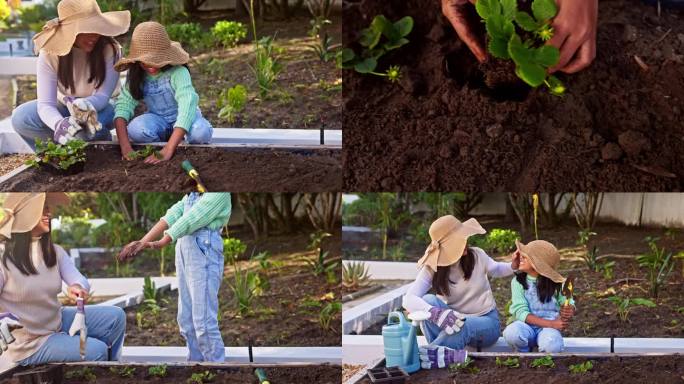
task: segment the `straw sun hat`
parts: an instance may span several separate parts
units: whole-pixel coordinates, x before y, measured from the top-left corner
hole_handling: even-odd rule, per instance
[[[460,222],[457,218],[451,215],[447,215],[439,218],[432,223],[429,229],[429,233],[432,241],[426,250],[424,255],[418,262],[419,265],[426,265],[435,272],[438,266],[448,266],[455,263],[461,258],[469,237],[476,234],[483,234],[487,232],[479,223],[476,219],[472,218],[464,222]]]
[[[516,240],[516,245],[519,252],[527,257],[534,268],[539,274],[548,278],[557,283],[564,283],[566,279],[556,271],[560,263],[560,254],[554,245],[544,240],[535,240],[525,245]]]
[[[78,33],[93,33],[105,36],[118,36],[128,31],[130,24],[130,11],[119,11],[102,13],[96,0],[61,0],[57,7],[58,17],[47,22],[40,33],[36,34],[33,39],[36,54],[42,49],[47,53],[59,56],[64,56],[70,52]]]
[[[179,42],[171,41],[163,25],[156,22],[143,22],[136,26],[133,32],[130,47],[130,51],[129,56],[118,61],[115,65],[115,69],[120,72],[125,70],[131,65],[137,62],[141,62],[147,65],[160,68],[169,65],[181,65],[186,64],[189,60],[189,55],[181,46]]]
[[[7,193],[5,199],[4,203],[0,212],[0,235],[7,239],[11,238],[11,233],[21,233],[31,231],[38,223],[42,217],[43,209],[45,204],[52,208],[58,205],[68,204],[70,198],[64,193]]]

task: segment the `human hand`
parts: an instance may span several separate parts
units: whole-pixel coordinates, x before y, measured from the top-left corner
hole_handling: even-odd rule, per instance
[[[19,322],[17,317],[13,314],[9,312],[0,313],[0,354],[8,349],[8,345],[12,343],[16,340],[11,332],[22,327]]]
[[[550,69],[550,72],[560,71],[567,73],[575,73],[589,66],[596,56],[596,41],[598,18],[598,0],[556,0],[559,10],[557,15],[552,22],[554,32],[553,36],[546,44],[556,46],[560,51],[560,58],[558,64]]]
[[[81,298],[86,302],[89,296],[89,292],[84,289],[84,288],[77,284],[71,284],[67,289],[67,293],[68,297],[74,300],[75,300],[80,297]]]
[[[559,317],[554,320],[549,320],[549,327],[552,328],[559,330],[563,330],[567,327],[568,323],[559,316]]]
[[[511,264],[511,268],[514,270],[518,270],[520,265],[520,252],[516,250],[513,254]]]
[[[574,316],[576,310],[574,306],[570,305],[562,305],[560,308],[560,318],[567,322]]]
[[[483,38],[476,35],[476,25],[472,24],[478,20],[470,20],[467,16],[468,12],[469,3],[474,4],[477,0],[441,0],[442,12],[449,21],[459,37],[468,47],[475,56],[479,62],[483,62],[487,60],[487,54],[484,43]]]
[[[134,160],[135,158],[133,155],[135,152],[130,144],[131,143],[120,143],[120,149],[122,156],[123,159],[128,160]]]
[[[157,153],[148,156],[144,161],[145,163],[150,164],[156,164],[170,160],[173,156],[175,152],[175,148],[170,146],[167,144]]]
[[[160,240],[149,243],[150,244],[150,248],[155,249],[160,249],[166,246],[172,242],[172,238],[167,234],[165,234]]]
[[[446,308],[432,307],[429,311],[431,315],[429,320],[438,326],[449,335],[454,334],[460,331],[464,323],[464,316],[456,311]]]
[[[65,117],[57,123],[53,136],[54,141],[58,143],[63,145],[70,141],[74,139],[75,136],[82,128],[73,117]]]
[[[138,253],[147,248],[151,247],[149,242],[137,241],[133,241],[125,246],[120,252],[117,258],[121,261],[123,261],[134,258]]]

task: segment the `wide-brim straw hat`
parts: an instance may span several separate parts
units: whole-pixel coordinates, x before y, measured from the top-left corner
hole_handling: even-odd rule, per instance
[[[462,222],[452,215],[447,215],[439,218],[430,225],[429,233],[432,241],[426,250],[424,256],[417,262],[421,266],[426,265],[435,272],[439,266],[448,266],[454,264],[461,258],[467,244],[467,239],[471,236],[477,234],[483,234],[487,232],[479,223],[476,219],[472,218]]]
[[[59,205],[64,205],[69,203],[70,199],[65,193],[46,193],[7,193],[0,213],[2,216],[0,219],[0,235],[7,239],[11,238],[11,233],[22,233],[31,231],[38,223],[42,217],[44,206],[47,204],[51,209]]]
[[[119,60],[114,66],[117,71],[123,71],[136,62],[140,62],[146,65],[159,68],[169,65],[180,65],[187,64],[189,60],[189,55],[181,46],[179,42],[171,41],[163,25],[156,22],[144,22],[137,25],[133,32],[130,47],[130,51],[128,56]]]
[[[566,279],[556,271],[560,264],[560,254],[554,245],[544,240],[536,240],[532,241],[526,245],[517,240],[516,241],[516,245],[519,252],[527,257],[534,268],[539,274],[548,278],[557,283],[564,283]]]
[[[126,33],[130,27],[131,11],[115,11],[102,13],[95,0],[61,0],[57,7],[58,17],[47,22],[43,27],[42,31],[33,37],[35,54],[37,54],[41,49],[50,54],[64,56],[71,51],[77,35],[81,33],[92,33],[112,37]]]

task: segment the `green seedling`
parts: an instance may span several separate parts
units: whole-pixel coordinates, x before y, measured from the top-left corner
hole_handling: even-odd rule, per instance
[[[221,118],[225,118],[230,124],[234,123],[238,114],[243,111],[247,102],[247,88],[241,84],[238,84],[221,92],[218,99],[217,106],[220,108],[218,116]]]
[[[62,170],[66,170],[78,163],[86,161],[85,152],[86,142],[79,139],[72,140],[63,145],[48,139],[44,141],[36,137],[36,156],[26,161],[26,164],[32,167],[37,167],[42,164],[50,164]]]
[[[323,33],[322,35],[318,36],[318,41],[314,44],[308,44],[307,48],[319,58],[323,62],[327,62],[336,57],[335,51],[339,48],[339,44],[333,44],[333,39],[329,37],[327,33]]]
[[[131,378],[135,372],[137,368],[130,366],[127,366],[123,367],[110,367],[110,372],[122,378]]]
[[[630,312],[634,307],[639,306],[645,306],[651,308],[655,307],[656,305],[653,301],[643,298],[622,298],[618,296],[612,296],[607,298],[616,305],[617,313],[620,320],[624,322],[628,321],[628,317]]]
[[[544,357],[533,360],[531,364],[530,363],[530,367],[534,368],[543,367],[551,368],[555,367],[555,363],[550,355],[549,355],[544,356]]]
[[[516,67],[515,72],[517,76],[530,86],[535,88],[545,84],[552,94],[559,96],[565,94],[565,87],[559,79],[554,76],[548,74],[548,69],[557,64],[560,58],[560,53],[558,49],[544,43],[552,38],[554,32],[551,26],[551,19],[559,12],[554,0],[534,0],[531,5],[532,15],[517,9],[517,0],[481,0],[476,3],[476,10],[485,23],[488,39],[488,50],[494,57],[504,60],[513,60]]]
[[[90,382],[94,382],[98,379],[92,368],[88,367],[84,367],[80,369],[74,369],[67,372],[64,376],[67,379],[77,379],[86,381]]]
[[[361,36],[357,42],[364,48],[362,52],[358,55],[352,48],[345,48],[338,53],[337,59],[339,67],[347,69],[353,69],[357,72],[363,74],[370,74],[387,78],[391,82],[397,82],[401,76],[401,71],[399,66],[393,65],[383,72],[377,71],[378,62],[382,56],[389,52],[397,49],[409,43],[407,37],[412,31],[414,24],[413,19],[409,16],[404,17],[393,23],[383,15],[379,15],[374,18],[369,27],[361,31]]]
[[[149,375],[161,378],[165,377],[167,374],[167,365],[165,364],[160,364],[162,365],[157,365],[149,368],[148,371]]]
[[[336,302],[328,303],[321,311],[319,317],[319,324],[321,328],[326,331],[329,330],[335,330],[337,327],[331,327],[331,323],[334,318],[342,311],[342,306],[341,302],[337,301]]]
[[[499,357],[496,357],[496,366],[498,367],[519,368],[520,366],[519,358],[515,357],[510,357],[506,359],[505,360]]]
[[[143,149],[135,151],[128,152],[128,157],[133,160],[140,159],[144,159],[152,155],[158,159],[162,159],[162,154],[151,145],[146,145]]]
[[[216,376],[217,375],[207,370],[203,372],[199,373],[193,373],[189,379],[188,378],[187,383],[194,384],[200,384],[207,383],[213,381]]]
[[[650,284],[650,292],[653,298],[657,298],[661,287],[666,283],[668,278],[674,267],[673,252],[666,252],[665,248],[660,248],[657,243],[660,239],[657,237],[646,237],[645,240],[648,244],[650,252],[636,257],[636,259],[640,267],[644,267],[648,269],[648,280]]]
[[[585,361],[587,362],[572,365],[568,366],[570,373],[577,374],[587,373],[589,371],[593,369],[593,363],[591,360]]]
[[[458,372],[465,373],[476,374],[480,372],[480,368],[473,366],[473,360],[468,356],[465,361],[462,363],[449,364],[448,369],[449,373],[460,373]]]

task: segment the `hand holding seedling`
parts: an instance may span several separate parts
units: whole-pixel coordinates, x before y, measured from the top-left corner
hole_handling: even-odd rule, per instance
[[[156,164],[170,160],[174,155],[177,147],[182,141],[186,134],[185,130],[181,128],[174,128],[174,130],[166,145],[163,148],[158,154],[154,154],[147,157],[144,162],[148,164]]]
[[[560,316],[554,320],[549,320],[548,323],[548,327],[563,331],[568,325],[567,321],[562,319],[562,315]]]
[[[547,43],[560,49],[560,58],[557,65],[549,69],[551,73],[558,71],[569,73],[575,73],[589,66],[596,56],[596,41],[598,18],[598,0],[555,0],[559,8],[559,12],[552,22],[553,36]]]
[[[444,15],[449,21],[461,40],[467,45],[478,61],[483,62],[487,60],[487,55],[482,37],[476,35],[474,22],[471,18],[467,17],[469,3],[475,4],[476,0],[442,0],[442,11]]]

